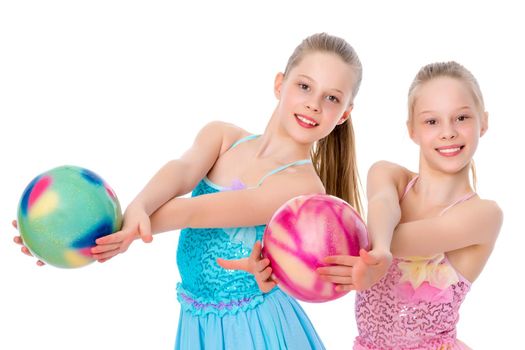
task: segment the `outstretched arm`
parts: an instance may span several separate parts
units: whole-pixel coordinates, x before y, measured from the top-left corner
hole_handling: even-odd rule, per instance
[[[190,149],[184,153],[180,159],[170,161],[158,171],[129,205],[124,213],[123,226],[121,230],[115,233],[120,237],[119,244],[109,243],[104,239],[97,240],[97,246],[91,249],[94,258],[102,262],[119,253],[125,252],[134,239],[141,237],[144,242],[151,242],[152,238],[150,215],[172,198],[185,194],[191,190],[201,178],[207,174],[219,156],[229,145],[231,139],[241,136],[241,129],[235,128],[228,124],[220,122],[212,122],[205,126],[199,133]]]
[[[433,218],[414,221],[398,225],[395,231],[391,247],[393,254],[397,256],[431,256],[439,253],[448,252],[475,245],[493,245],[499,233],[503,219],[503,213],[495,202],[487,200],[471,200],[448,211],[446,215]]]
[[[342,290],[350,290],[355,289],[360,290],[367,289],[381,279],[388,270],[392,259],[390,248],[393,232],[401,217],[401,212],[399,204],[399,199],[412,174],[406,169],[398,165],[384,161],[376,162],[370,169],[367,179],[368,217],[367,223],[369,235],[371,242],[371,250],[367,252],[361,249],[359,257],[345,256],[334,256],[328,257],[323,261],[334,266],[323,267],[318,270],[325,280],[338,284],[337,289]]]
[[[286,201],[298,195],[312,193],[325,193],[321,182],[307,170],[294,173],[281,173],[268,178],[259,188],[220,192],[189,198],[173,198],[163,205],[151,215],[151,224],[152,232],[157,233],[189,227],[196,228],[233,227],[251,226],[265,224],[269,222],[274,212]],[[129,244],[136,236],[123,229],[123,230],[96,240],[98,245],[95,249],[97,253],[97,259],[105,259],[113,256],[126,249]]]

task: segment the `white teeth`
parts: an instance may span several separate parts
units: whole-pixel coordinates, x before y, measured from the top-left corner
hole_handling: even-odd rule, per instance
[[[437,150],[441,153],[451,153],[456,152],[460,150],[460,147],[455,148],[443,149]]]
[[[313,126],[319,125],[318,124],[314,122],[299,115],[296,115],[297,118],[303,122]]]

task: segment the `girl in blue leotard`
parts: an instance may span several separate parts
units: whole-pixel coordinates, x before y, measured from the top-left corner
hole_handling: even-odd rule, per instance
[[[96,259],[104,261],[126,250],[133,240],[139,237],[146,242],[152,241],[152,233],[182,229],[178,246],[177,261],[182,281],[176,289],[181,309],[175,349],[325,349],[309,320],[297,302],[276,288],[267,294],[260,290],[253,275],[246,272],[223,269],[217,263],[217,258],[236,259],[249,256],[256,241],[261,239],[265,227],[274,212],[287,200],[298,195],[314,193],[328,193],[345,199],[356,208],[360,207],[352,125],[349,119],[361,79],[361,64],[353,48],[345,40],[322,33],[308,37],[298,46],[290,58],[284,73],[278,73],[275,79],[274,92],[278,102],[263,135],[253,135],[237,126],[220,122],[213,122],[204,127],[197,136],[193,145],[180,159],[170,161],[156,174],[125,210],[123,230],[98,240],[92,251]],[[192,198],[180,198],[191,190]]]

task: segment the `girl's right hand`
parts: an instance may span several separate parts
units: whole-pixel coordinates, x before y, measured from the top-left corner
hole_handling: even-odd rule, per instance
[[[23,240],[22,240],[21,236],[15,236],[13,239],[13,241],[17,244],[22,245],[21,250],[24,254],[32,257],[33,256],[29,250],[24,244]],[[36,264],[39,266],[42,266],[46,264],[42,261],[41,260],[37,260]],[[15,229],[19,228],[17,226],[17,221],[15,220],[12,221],[12,225]]]
[[[124,216],[122,229],[112,234],[99,238],[95,241],[97,245],[91,249],[92,256],[99,262],[104,262],[121,253],[124,253],[135,239],[142,238],[143,242],[148,243],[152,241],[151,225],[150,218],[144,210],[135,208],[128,208]]]
[[[217,259],[218,265],[226,269],[235,270],[240,270],[248,272],[254,275],[259,288],[263,293],[267,293],[273,289],[277,284],[278,282],[272,274],[272,269],[270,266],[270,262],[268,258],[263,258],[261,254],[262,247],[260,241],[256,241],[249,257],[240,259],[233,260]]]

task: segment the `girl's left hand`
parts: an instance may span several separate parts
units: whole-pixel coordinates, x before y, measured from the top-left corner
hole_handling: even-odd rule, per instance
[[[346,255],[330,256],[326,257],[323,262],[334,265],[318,268],[317,271],[323,280],[336,284],[336,291],[347,291],[356,290],[361,291],[369,288],[380,280],[387,272],[392,260],[392,254],[389,252],[373,250],[369,252],[361,248],[359,257]]]
[[[13,239],[13,240],[16,244],[21,245],[21,252],[24,253],[24,254],[32,257],[33,256],[29,250],[24,244],[23,240],[22,240],[21,236],[15,236]],[[43,261],[39,260],[38,259],[36,263],[38,266],[42,266],[46,264]],[[16,220],[13,220],[12,222],[12,226],[16,229],[18,229]]]
[[[240,259],[233,260],[217,259],[218,265],[226,269],[235,270],[240,270],[248,272],[254,275],[259,288],[262,292],[267,293],[273,289],[278,283],[272,274],[272,270],[269,259],[261,257],[261,251],[262,249],[260,241],[256,241],[249,257]]]

